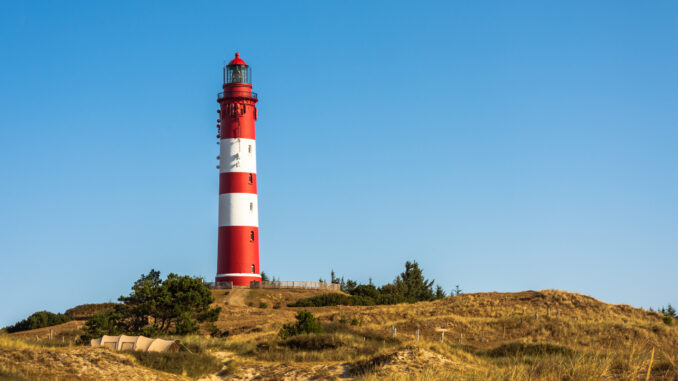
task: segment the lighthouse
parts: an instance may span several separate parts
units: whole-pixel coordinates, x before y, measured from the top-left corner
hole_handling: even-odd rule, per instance
[[[223,70],[223,92],[218,94],[217,101],[220,106],[217,122],[217,137],[220,145],[219,170],[218,255],[215,283],[231,282],[235,285],[249,285],[251,281],[260,281],[258,213],[256,159],[255,122],[257,118],[256,104],[258,100],[256,93],[252,92],[251,69],[236,52],[235,57]]]

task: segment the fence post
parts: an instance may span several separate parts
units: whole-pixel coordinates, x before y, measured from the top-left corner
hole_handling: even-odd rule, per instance
[[[444,342],[444,337],[445,331],[441,331],[441,337],[440,341],[443,342]]]
[[[396,336],[396,332],[397,330],[395,326],[392,326],[392,337],[395,338]]]
[[[459,342],[460,346],[462,344],[463,340],[463,333],[460,333]]]
[[[419,341],[420,331],[418,327],[415,332],[415,341],[417,342]]]

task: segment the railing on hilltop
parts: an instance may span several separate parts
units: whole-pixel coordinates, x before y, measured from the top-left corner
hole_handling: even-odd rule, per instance
[[[208,286],[214,289],[232,289],[233,287],[233,282],[229,281],[224,281],[220,282],[205,282]]]
[[[300,289],[320,289],[327,290],[340,291],[340,284],[321,282],[293,281],[251,281],[250,284],[250,288],[277,289],[287,288]]]

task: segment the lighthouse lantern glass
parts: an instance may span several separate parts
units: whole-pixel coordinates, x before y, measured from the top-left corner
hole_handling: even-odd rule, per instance
[[[225,83],[247,83],[251,84],[251,69],[246,65],[228,65],[226,68]]]

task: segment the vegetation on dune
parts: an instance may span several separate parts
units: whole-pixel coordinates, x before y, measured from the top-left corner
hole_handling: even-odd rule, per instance
[[[81,319],[85,320],[91,317],[96,314],[108,312],[114,310],[117,303],[113,303],[109,302],[109,303],[83,304],[66,310],[65,314],[76,320]]]
[[[65,323],[72,320],[70,316],[64,314],[45,311],[40,311],[34,313],[27,318],[11,326],[6,327],[5,330],[9,333],[24,331],[47,327]]]
[[[669,326],[674,324],[676,318],[677,319],[678,319],[678,315],[674,307],[670,304],[669,303],[667,307],[661,307],[661,308],[657,310],[664,315],[663,320],[664,323]]]
[[[302,314],[284,309],[250,309],[229,306],[216,325],[231,332],[228,338],[191,335],[181,337],[181,342],[193,353],[169,354],[121,354],[103,349],[92,351],[87,347],[53,348],[41,358],[51,362],[50,357],[73,353],[79,356],[108,354],[127,357],[136,368],[154,372],[158,370],[196,377],[223,372],[224,377],[246,377],[264,379],[332,379],[348,372],[359,380],[533,380],[537,381],[622,380],[647,380],[668,381],[678,380],[678,327],[664,325],[663,314],[622,305],[609,305],[586,296],[551,290],[537,292],[464,294],[457,297],[423,303],[365,307],[351,306],[327,307]],[[0,336],[0,367],[11,362],[3,363],[3,353],[9,353],[6,361],[12,361],[19,353],[49,350],[49,342],[16,341],[4,346],[1,340],[12,336]],[[295,290],[249,290],[256,295],[277,294],[280,300],[295,295],[313,295]],[[8,367],[10,373],[29,378],[33,360],[22,353],[21,372]],[[293,335],[277,335],[281,327],[286,324]],[[438,327],[447,329],[443,343]],[[258,330],[241,329],[254,323]],[[322,326],[322,332],[304,327]],[[419,329],[420,339],[416,342],[414,333]],[[392,338],[392,327],[397,328],[396,338]],[[374,291],[369,287],[362,294]]]
[[[27,381],[28,379],[22,377],[8,370],[3,370],[5,369],[0,368],[0,381]]]
[[[210,355],[203,353],[177,352],[154,352],[132,351],[131,354],[135,357],[139,364],[150,368],[180,375],[186,375],[192,378],[199,378],[206,375],[214,374],[222,369],[221,361]]]
[[[371,283],[361,284],[351,280],[346,281],[342,278],[336,278],[332,270],[331,281],[340,285],[342,290],[351,295],[332,293],[309,298],[301,299],[287,306],[292,307],[315,307],[345,305],[367,306],[374,305],[389,305],[401,303],[411,303],[441,299],[447,296],[441,286],[437,286],[434,292],[433,287],[434,281],[425,279],[423,272],[416,261],[406,261],[405,266],[405,271],[398,275],[392,283],[386,284],[378,288]]]
[[[122,304],[116,304],[112,310],[92,316],[85,325],[84,330],[83,341],[104,335],[138,334],[152,337],[167,333],[182,334],[196,333],[199,329],[199,323],[217,321],[221,307],[210,308],[210,304],[214,302],[211,290],[201,278],[171,274],[163,281],[158,271],[151,270],[148,275],[144,275],[132,285],[132,292],[127,296],[122,296],[118,299]]]
[[[323,327],[310,312],[301,310],[297,314],[296,319],[296,323],[292,324],[284,324],[277,335],[282,339],[285,339],[295,335],[319,333],[323,332]]]
[[[200,279],[171,275],[163,282],[154,270],[134,283],[130,295],[120,298],[121,303],[109,311],[92,316],[85,327],[89,335],[130,333],[163,334],[195,333],[201,323],[203,332],[213,332],[212,338],[191,334],[179,338],[189,352],[120,354],[103,348],[92,350],[80,347],[58,348],[54,340],[33,341],[34,333],[27,333],[21,341],[10,335],[0,336],[0,372],[33,379],[33,352],[43,352],[44,369],[56,369],[49,361],[65,361],[66,354],[76,353],[78,359],[93,357],[114,356],[145,372],[163,371],[198,378],[219,372],[223,377],[265,379],[333,379],[349,373],[358,380],[532,380],[539,381],[620,380],[678,381],[678,328],[675,323],[675,309],[670,305],[655,312],[622,305],[609,305],[587,296],[553,290],[500,293],[462,294],[460,287],[450,293],[455,297],[442,299],[446,292],[425,277],[417,264],[408,262],[404,271],[390,283],[379,287],[331,277],[346,293],[317,294],[324,291],[300,290],[235,290],[242,302],[228,307],[217,322],[218,310],[208,307],[215,294],[219,298],[226,292],[207,289]],[[285,304],[304,307],[331,306],[311,311],[285,309]],[[164,372],[159,379],[178,377]],[[243,303],[261,308],[243,308]]]

